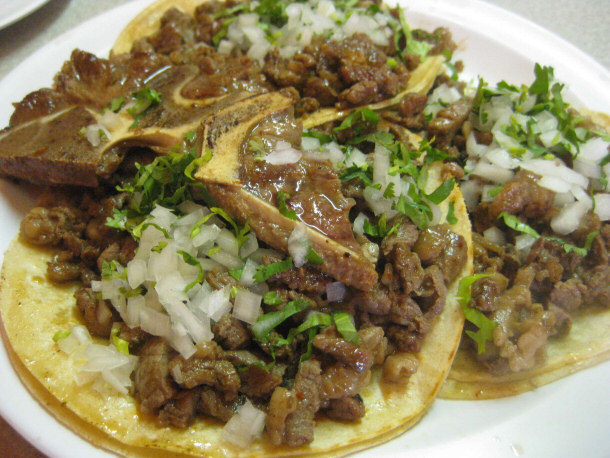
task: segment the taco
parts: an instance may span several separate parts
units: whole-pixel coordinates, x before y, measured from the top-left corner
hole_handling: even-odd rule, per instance
[[[302,118],[305,129],[343,118],[355,109],[365,107],[378,110],[399,104],[407,93],[427,94],[431,89],[436,77],[443,73],[446,57],[456,48],[447,29],[439,28],[432,33],[410,29],[401,8],[390,9],[386,4],[327,2],[314,1],[295,3],[283,1],[261,2],[203,2],[199,0],[158,0],[143,11],[125,27],[111,48],[114,54],[132,53],[151,49],[200,66],[201,74],[185,88],[186,93],[196,93],[198,97],[212,97],[238,88],[277,90],[289,88],[296,101],[297,116]]]
[[[414,425],[428,409],[450,368],[464,320],[456,300],[458,281],[472,271],[472,250],[466,209],[454,178],[425,141],[414,147],[401,141],[405,130],[382,119],[370,109],[356,109],[343,119],[305,132],[293,116],[295,100],[289,93],[232,91],[193,103],[178,93],[195,73],[189,63],[173,63],[162,53],[117,54],[104,61],[77,50],[56,77],[54,87],[32,93],[16,106],[10,125],[0,136],[2,174],[65,187],[52,189],[23,220],[20,233],[5,255],[0,291],[3,338],[15,368],[28,388],[62,422],[98,446],[130,456],[170,453],[202,455],[301,455],[346,453],[387,441]]]
[[[462,125],[461,159],[470,172],[461,183],[473,225],[475,275],[464,288],[461,300],[468,320],[461,346],[441,395],[453,399],[485,399],[516,395],[606,360],[610,357],[610,339],[607,331],[610,323],[610,267],[608,260],[610,225],[608,181],[608,116],[575,110],[563,100],[563,85],[555,80],[552,68],[535,65],[535,79],[531,85],[521,87],[502,82],[491,88],[482,80],[472,99],[472,109]],[[455,103],[465,104],[457,94]]]

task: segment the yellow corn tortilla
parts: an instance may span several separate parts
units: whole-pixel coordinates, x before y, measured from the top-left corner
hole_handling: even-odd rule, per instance
[[[573,324],[570,333],[564,337],[552,337],[544,347],[545,353],[541,360],[530,370],[502,375],[494,375],[485,370],[476,360],[470,350],[460,347],[452,366],[450,373],[438,396],[447,399],[492,399],[511,396],[526,392],[602,362],[610,359],[610,309],[602,310],[596,308],[582,311],[573,315]]]
[[[437,76],[443,73],[445,60],[443,56],[437,55],[426,58],[411,74],[406,88],[392,98],[364,106],[341,109],[341,110],[333,107],[323,108],[302,117],[303,127],[309,129],[326,123],[344,118],[351,112],[365,107],[374,110],[380,110],[398,104],[407,93],[427,94],[432,87]],[[112,53],[117,54],[130,52],[134,41],[152,35],[159,29],[160,20],[165,12],[171,7],[192,15],[198,5],[202,4],[206,0],[158,0],[138,14],[121,32],[117,38],[112,48]]]
[[[456,300],[458,279],[450,286],[444,310],[427,336],[418,355],[419,369],[405,384],[382,382],[380,367],[374,370],[371,382],[361,393],[366,409],[365,417],[356,423],[343,423],[321,419],[317,422],[314,441],[310,445],[296,448],[270,446],[264,436],[245,451],[225,442],[221,438],[222,424],[214,420],[198,417],[192,426],[185,430],[169,427],[159,427],[154,420],[139,412],[132,397],[114,392],[101,394],[88,385],[78,386],[74,378],[79,368],[53,341],[54,334],[81,323],[73,295],[77,285],[60,286],[50,283],[46,276],[46,264],[51,258],[53,252],[28,245],[17,236],[6,252],[0,282],[0,315],[2,319],[2,337],[16,371],[29,391],[59,421],[98,447],[129,456],[152,456],[170,453],[175,454],[217,456],[289,456],[342,455],[376,445],[398,436],[418,422],[432,403],[448,372],[461,335],[463,316]],[[449,201],[453,201],[458,222],[451,228],[464,237],[468,245],[468,260],[459,278],[472,273],[472,247],[469,221],[460,191],[457,186],[441,206],[445,215],[448,209]],[[427,192],[431,192],[441,181],[441,165],[431,169]]]

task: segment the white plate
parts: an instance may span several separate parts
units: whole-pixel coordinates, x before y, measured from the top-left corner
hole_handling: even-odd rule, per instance
[[[50,0],[3,0],[0,4],[0,29],[4,28],[25,17],[33,12],[44,4]]]
[[[610,456],[608,429],[610,422],[610,391],[606,388],[610,377],[610,363],[606,363],[523,395],[494,401],[436,401],[430,411],[418,425],[397,439],[374,449],[363,452],[362,456],[397,455],[411,457],[443,457],[447,456],[498,457],[533,456],[537,457]],[[460,56],[466,64],[466,74],[470,76],[483,75],[489,82],[504,79],[514,83],[531,81],[534,62],[555,66],[555,75],[569,84],[569,98],[574,104],[610,113],[610,73],[595,61],[566,42],[533,24],[505,11],[474,0],[455,2],[448,0],[416,0],[408,3],[407,18],[413,25],[431,28],[441,25],[449,26],[460,46]],[[54,72],[76,46],[103,56],[107,53],[116,34],[150,0],[140,0],[117,8],[87,22],[50,43],[26,60],[3,80],[0,86],[0,126],[6,125],[12,110],[10,103],[19,100],[28,92],[50,84]],[[85,456],[90,457],[108,457],[107,453],[94,447],[59,424],[28,394],[13,371],[4,351],[0,351],[0,414],[35,446],[51,457]],[[0,254],[17,232],[20,219],[30,202],[23,189],[0,179],[0,220],[4,224],[0,239]]]

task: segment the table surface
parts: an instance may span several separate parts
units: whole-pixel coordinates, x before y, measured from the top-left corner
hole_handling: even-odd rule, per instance
[[[570,0],[486,0],[486,1],[518,14],[557,34],[590,55],[604,66],[610,68],[610,0],[598,0],[576,1]],[[20,21],[0,31],[0,79],[36,50],[63,33],[90,18],[121,4],[127,0],[50,0],[47,4]],[[0,417],[0,456],[11,457],[44,457],[40,453],[23,440],[4,420]]]

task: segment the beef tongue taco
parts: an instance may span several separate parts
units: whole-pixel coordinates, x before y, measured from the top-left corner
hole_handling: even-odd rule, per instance
[[[114,54],[104,60],[76,50],[50,88],[36,91],[17,104],[10,126],[0,136],[0,169],[4,175],[55,185],[23,219],[20,232],[5,255],[0,286],[0,310],[5,345],[26,387],[61,421],[98,446],[126,455],[175,454],[223,456],[344,454],[389,440],[415,424],[431,405],[448,372],[460,338],[464,318],[456,299],[459,280],[472,273],[472,245],[466,208],[454,177],[428,142],[410,143],[415,137],[370,109],[354,106],[306,131],[293,112],[302,108],[291,90],[278,92],[255,77],[236,87],[223,80],[214,94],[185,93],[183,89],[200,76],[201,68],[172,48],[173,15],[184,20],[182,13],[168,13],[161,27],[169,29],[147,42],[137,41],[131,54]],[[195,12],[236,20],[224,9]],[[392,43],[403,47],[407,25],[399,18],[404,35]],[[164,55],[161,36],[169,41]]]
[[[529,390],[605,360],[610,356],[610,267],[608,254],[610,247],[610,196],[608,185],[609,165],[608,118],[602,115],[575,112],[562,98],[563,85],[555,81],[552,68],[536,65],[534,82],[529,86],[518,87],[504,82],[491,89],[482,79],[472,99],[472,109],[459,127],[462,141],[445,148],[459,150],[468,173],[461,184],[473,223],[473,234],[475,275],[465,283],[461,297],[468,322],[460,349],[442,393],[443,397],[476,399],[508,396]],[[438,116],[447,117],[455,108],[439,108]],[[458,94],[454,105],[466,103]]]

